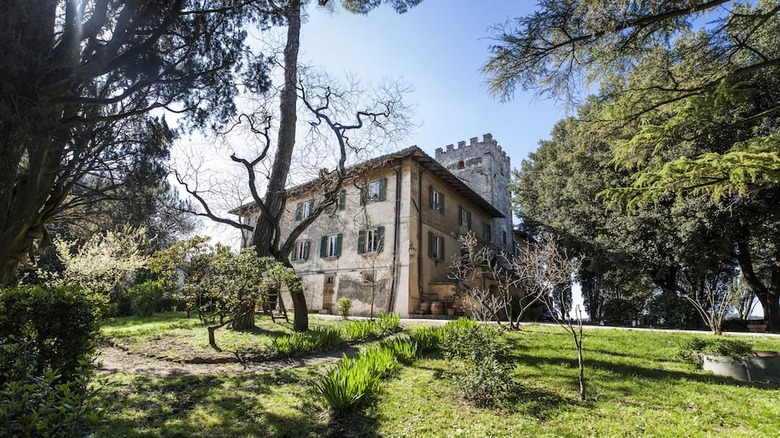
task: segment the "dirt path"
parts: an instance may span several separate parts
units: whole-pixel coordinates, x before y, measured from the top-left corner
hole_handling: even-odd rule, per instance
[[[290,368],[313,366],[328,363],[334,363],[341,359],[343,354],[351,357],[359,350],[354,347],[350,347],[318,355],[298,358],[292,358],[263,362],[216,364],[184,364],[130,353],[115,347],[105,346],[99,351],[98,362],[98,369],[109,372],[123,372],[158,377],[163,377],[181,375],[196,375],[222,373],[249,373],[275,371]]]

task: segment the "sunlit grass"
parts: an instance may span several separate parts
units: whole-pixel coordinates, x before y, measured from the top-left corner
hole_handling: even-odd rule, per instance
[[[584,346],[587,401],[578,402],[576,353],[570,336],[558,327],[530,325],[517,332],[508,332],[504,337],[510,352],[519,389],[512,401],[494,409],[474,408],[462,400],[446,376],[452,366],[437,353],[400,368],[396,375],[382,382],[379,391],[365,408],[335,420],[314,389],[330,366],[307,367],[268,373],[157,378],[115,374],[109,376],[111,383],[101,394],[108,414],[106,425],[94,436],[326,436],[424,436],[429,437],[604,436],[608,437],[639,436],[776,436],[780,426],[780,385],[740,382],[710,374],[676,357],[679,350],[694,334],[586,328]],[[780,350],[780,337],[739,337],[760,350]],[[180,330],[204,333],[204,327],[177,327],[167,332]],[[141,338],[162,335],[151,327]],[[131,329],[132,324],[116,324],[110,327]],[[333,323],[314,320],[313,325]],[[165,324],[164,318],[156,322],[144,324]]]

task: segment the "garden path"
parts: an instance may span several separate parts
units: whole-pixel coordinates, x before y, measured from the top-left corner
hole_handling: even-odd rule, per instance
[[[355,347],[349,347],[329,352],[296,358],[288,358],[261,362],[231,363],[180,363],[133,353],[111,346],[105,346],[100,349],[98,357],[98,369],[107,372],[123,372],[158,377],[164,377],[180,375],[193,375],[267,372],[292,368],[314,366],[329,363],[334,363],[341,359],[343,354],[351,357],[359,350]]]

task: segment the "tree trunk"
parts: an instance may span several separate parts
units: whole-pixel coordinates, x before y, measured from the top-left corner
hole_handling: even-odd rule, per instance
[[[264,203],[272,216],[260,215],[253,234],[252,244],[260,256],[273,256],[279,261],[288,265],[287,260],[280,260],[277,245],[280,237],[276,230],[283,213],[285,204],[285,190],[295,143],[297,116],[297,69],[300,34],[302,5],[300,0],[290,0],[286,8],[286,16],[288,23],[287,39],[284,51],[284,86],[280,96],[280,123],[277,149],[270,176]],[[302,286],[298,280],[297,284],[288,285],[294,307],[294,330],[299,331],[308,331],[308,310]]]
[[[308,310],[302,284],[300,278],[296,278],[291,284],[288,284],[288,288],[290,292],[294,309],[294,330],[298,332],[304,332],[308,330]]]
[[[747,286],[755,295],[762,306],[764,314],[764,318],[768,324],[769,331],[777,333],[780,332],[780,250],[775,252],[775,260],[772,269],[770,283],[768,288],[754,270],[749,243],[749,231],[745,225],[739,225],[739,233],[736,240],[737,250],[736,256],[744,279]]]
[[[235,330],[250,330],[255,328],[254,302],[247,301],[241,304],[240,308],[238,310],[237,314],[233,319],[231,327]]]
[[[266,256],[274,254],[276,250],[273,246],[279,237],[276,233],[276,227],[283,213],[285,198],[285,190],[295,144],[297,116],[297,68],[301,20],[301,0],[290,0],[286,10],[286,16],[288,23],[287,41],[284,51],[284,84],[280,97],[280,122],[277,149],[268,184],[264,202],[272,217],[261,214],[254,231],[252,243],[259,255]]]

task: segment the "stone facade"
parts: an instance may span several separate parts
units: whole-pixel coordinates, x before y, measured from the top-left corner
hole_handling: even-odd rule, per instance
[[[502,231],[507,228],[509,245],[496,245],[512,249],[511,212],[509,221],[498,221],[509,211],[508,194],[499,195],[498,184],[475,184],[481,171],[509,175],[509,162],[492,139],[486,139],[483,147],[459,147],[460,156],[473,172],[456,174],[415,146],[359,164],[349,169],[342,203],[330,214],[324,214],[317,218],[296,241],[297,252],[290,257],[294,268],[303,281],[309,310],[334,313],[338,298],[347,297],[353,302],[352,314],[361,315],[396,312],[405,317],[415,313],[422,301],[448,300],[452,290],[448,274],[449,261],[460,252],[459,236],[472,230],[484,244],[502,242]],[[317,185],[312,183],[290,189],[281,226],[282,235],[286,235],[300,221],[308,206],[317,204]],[[244,223],[256,223],[256,208],[245,206],[234,211]],[[373,184],[379,195],[366,202],[361,192]],[[490,204],[485,194],[506,203],[502,208]],[[482,233],[489,224],[495,230],[489,235]],[[467,151],[478,152],[468,156]]]
[[[490,133],[483,135],[482,142],[476,137],[471,138],[469,142],[459,141],[456,148],[452,143],[444,148],[437,148],[435,152],[435,159],[490,203],[503,214],[504,218],[494,218],[492,222],[492,241],[493,245],[506,251],[512,252],[514,243],[511,204],[511,195],[508,188],[511,176],[510,158]]]

